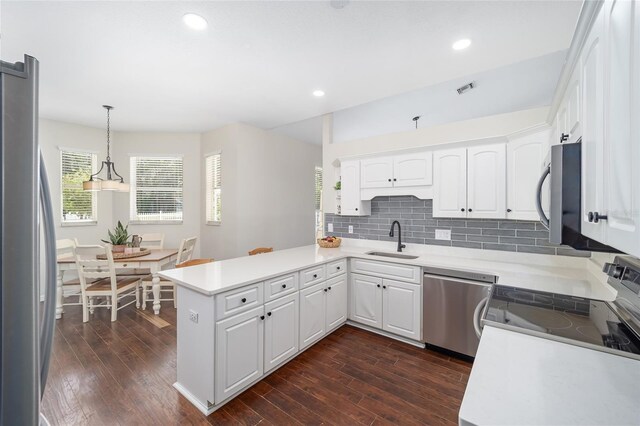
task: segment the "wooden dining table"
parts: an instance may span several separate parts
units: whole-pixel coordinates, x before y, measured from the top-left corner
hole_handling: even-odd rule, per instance
[[[150,253],[146,255],[138,257],[125,259],[114,259],[116,269],[148,269],[152,277],[153,311],[157,316],[160,312],[160,278],[158,274],[165,266],[175,264],[178,253],[178,249],[150,249]],[[56,319],[61,318],[63,313],[63,284],[64,272],[76,269],[75,259],[71,256],[67,256],[58,258],[56,294]]]

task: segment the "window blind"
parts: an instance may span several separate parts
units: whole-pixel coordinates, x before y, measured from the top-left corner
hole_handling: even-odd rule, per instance
[[[87,181],[96,168],[97,162],[97,155],[91,153],[76,151],[70,151],[60,150],[61,170],[62,216],[62,223],[87,222],[97,221],[97,197],[96,192],[84,191],[82,185],[83,181]]]
[[[316,237],[321,237],[323,233],[323,224],[322,201],[323,177],[323,171],[322,167],[317,167],[316,165],[315,170],[315,218],[316,216],[315,225]]]
[[[221,222],[221,154],[214,154],[206,157],[205,161],[206,173],[206,221],[209,223]]]
[[[130,158],[131,176],[130,207],[131,205],[130,219],[134,221],[150,222],[157,221],[181,221],[183,217],[183,159],[179,157],[146,157],[136,156]]]

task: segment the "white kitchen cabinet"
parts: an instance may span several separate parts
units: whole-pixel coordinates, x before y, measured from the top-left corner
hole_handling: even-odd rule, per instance
[[[605,91],[604,109],[605,113],[604,146],[602,150],[598,144],[598,154],[604,150],[604,156],[589,159],[589,167],[593,161],[604,165],[604,188],[595,187],[602,192],[603,199],[596,211],[607,218],[593,225],[602,228],[605,236],[605,243],[627,253],[640,257],[640,155],[640,59],[640,6],[638,2],[617,0],[611,0],[604,3],[606,52]],[[593,185],[598,183],[588,180],[589,184]],[[588,205],[593,208],[597,203]],[[591,168],[584,171],[589,174]]]
[[[341,187],[340,214],[347,216],[365,216],[371,214],[371,201],[361,201],[360,188],[360,161],[356,160],[349,160],[341,162]]]
[[[567,91],[567,128],[569,136],[568,141],[570,143],[577,142],[581,135],[581,114],[582,110],[581,99],[581,76],[580,67],[576,67],[570,80]]]
[[[420,152],[393,156],[393,187],[399,187],[422,186],[429,186],[433,184],[433,156],[432,152]]]
[[[508,219],[527,220],[539,220],[535,201],[537,184],[542,172],[545,155],[551,131],[547,128],[534,133],[512,139],[507,145],[507,195],[506,210]]]
[[[279,299],[264,305],[265,316],[264,327],[264,372],[267,373],[293,356],[298,352],[298,341],[299,337],[298,322],[299,315],[298,302],[298,294],[296,293]]]
[[[226,319],[216,323],[215,331],[216,335],[215,384],[215,402],[219,403],[223,401],[262,376],[264,369],[263,357],[264,351],[263,345],[264,333],[264,305],[243,313]]]
[[[439,217],[462,218],[466,217],[467,185],[467,152],[466,148],[453,149],[437,151],[433,154],[434,170],[433,213],[433,217]]]
[[[349,318],[353,321],[381,329],[382,325],[382,278],[368,276],[356,274],[351,274],[350,279],[350,309]]]
[[[506,144],[497,144],[485,145],[468,148],[467,153],[467,218],[506,218]]]
[[[386,331],[415,340],[421,340],[421,304],[422,300],[421,289],[421,285],[407,283],[399,281],[385,279],[382,284],[383,286],[382,296],[383,304],[383,314],[382,312],[383,323],[382,328]]]
[[[348,288],[347,275],[343,273],[342,275],[333,279],[327,281],[326,304],[326,332],[329,332],[346,322],[348,314]]]
[[[361,174],[360,181],[361,188],[389,188],[393,186],[394,162],[393,157],[386,156],[388,157],[378,157],[361,160],[360,163]]]
[[[582,197],[582,233],[593,239],[604,243],[604,228],[601,223],[588,222],[588,212],[604,211],[603,201],[604,195],[604,43],[604,9],[601,9],[600,13],[594,23],[584,45],[580,60],[582,72],[583,107],[582,140]]]
[[[300,337],[299,341],[300,349],[304,349],[317,341],[326,334],[326,284],[323,282],[307,288],[300,291]]]

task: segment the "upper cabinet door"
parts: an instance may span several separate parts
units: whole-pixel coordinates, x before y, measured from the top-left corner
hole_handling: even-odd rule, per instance
[[[618,0],[605,2],[606,54],[605,115],[605,146],[604,150],[605,168],[605,189],[604,193],[606,212],[599,210],[599,214],[606,214],[607,220],[600,223],[605,229],[606,243],[627,253],[640,257],[640,166],[640,127],[638,126],[640,110],[640,34],[640,8],[637,2]],[[602,162],[602,157],[598,156],[597,161]]]
[[[572,75],[567,91],[567,127],[569,135],[568,142],[577,142],[581,135],[581,129],[580,125],[582,108],[580,103],[581,93],[581,84],[580,77],[581,73],[579,67],[576,67]]]
[[[582,72],[582,100],[583,104],[582,137],[582,234],[600,242],[604,243],[604,226],[600,223],[588,222],[588,212],[603,212],[604,152],[604,48],[603,38],[604,28],[603,8],[596,19],[586,40],[580,60]]]
[[[507,145],[507,219],[539,220],[535,201],[537,184],[542,172],[546,147],[550,132],[548,129],[543,131],[512,140]]]
[[[370,201],[366,207],[361,200],[360,191],[360,161],[354,160],[356,161],[343,161],[341,164],[341,207],[340,215],[346,215],[357,216],[370,214]]]
[[[467,161],[467,152],[466,148],[459,148],[449,150],[435,151],[433,155],[434,167],[433,215],[433,217],[444,217],[457,218],[466,217]]]
[[[506,144],[502,143],[469,148],[467,153],[468,167],[468,199],[468,218],[506,218]]]
[[[388,188],[393,186],[393,157],[377,157],[360,161],[361,175],[361,188]]]
[[[568,100],[565,94],[565,97],[559,107],[556,117],[556,138],[554,142],[553,140],[553,145],[560,144],[563,139],[568,138],[569,133],[568,112]]]
[[[423,186],[428,186],[433,184],[433,156],[432,152],[422,152],[395,156],[393,159],[393,172],[394,170],[393,183],[394,187]]]

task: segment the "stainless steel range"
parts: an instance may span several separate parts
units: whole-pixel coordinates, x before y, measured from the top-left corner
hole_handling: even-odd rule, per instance
[[[482,323],[535,335],[624,356],[640,359],[640,260],[624,256],[617,256],[613,264],[607,264],[604,270],[610,277],[608,282],[619,292],[615,302],[606,302],[536,291],[526,290],[496,285],[492,289],[491,294],[483,315]]]

